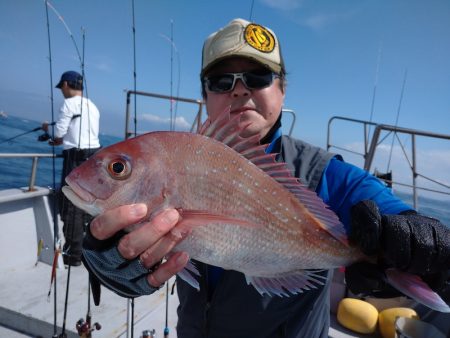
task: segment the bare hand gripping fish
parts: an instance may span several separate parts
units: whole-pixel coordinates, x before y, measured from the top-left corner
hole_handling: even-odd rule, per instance
[[[66,180],[69,186],[63,188],[64,194],[78,207],[95,216],[106,210],[125,204],[146,203],[149,211],[147,219],[169,206],[181,211],[181,219],[177,228],[189,232],[188,236],[175,247],[174,251],[185,251],[192,258],[205,263],[241,272],[245,275],[248,283],[252,285],[262,294],[285,296],[302,292],[321,285],[326,281],[320,271],[349,265],[357,261],[369,259],[359,249],[348,244],[346,233],[338,218],[315,193],[309,190],[291,175],[285,164],[275,162],[275,154],[265,154],[266,145],[259,145],[259,135],[243,138],[238,135],[245,128],[239,125],[240,115],[231,118],[227,111],[214,121],[206,120],[197,134],[184,132],[153,132],[109,146],[101,150],[80,166],[73,170]],[[389,268],[386,272],[388,282],[403,293],[433,309],[444,312],[450,312],[450,307],[418,277]],[[192,273],[193,265],[189,265],[179,276],[195,287],[200,287]]]

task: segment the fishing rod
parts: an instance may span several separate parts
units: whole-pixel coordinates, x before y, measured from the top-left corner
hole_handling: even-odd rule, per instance
[[[180,57],[178,51],[174,42],[173,33],[173,20],[170,20],[171,26],[171,32],[170,39],[166,36],[162,34],[160,35],[167,40],[171,44],[170,65],[170,98],[171,96],[170,105],[170,131],[175,131],[178,104],[178,100],[175,101],[175,111],[173,108],[174,101],[173,98],[173,51],[175,50],[177,56],[178,66],[178,70],[177,93],[177,97],[179,97],[180,80]],[[165,308],[165,326],[163,332],[164,338],[169,338],[169,334],[170,332],[168,324],[169,300],[169,280],[166,283]]]
[[[253,11],[254,4],[254,0],[252,0],[251,5],[249,19],[249,21],[252,21]]]
[[[41,125],[41,127],[37,127],[33,129],[7,139],[1,141],[0,144],[7,142],[10,142],[15,139],[21,136],[34,132],[41,130],[43,130]],[[38,136],[38,141],[43,142],[53,139],[47,131],[44,132],[44,133]],[[73,116],[72,119],[74,119],[81,116],[80,114],[77,114]],[[57,123],[55,122],[51,122],[53,123],[48,123],[48,126],[53,126]]]
[[[171,45],[170,64],[170,98],[171,96],[170,105],[170,130],[174,132],[175,126],[175,118],[173,115],[173,101],[174,103],[173,96],[173,53],[174,47],[173,49],[174,44],[173,39],[173,20],[171,20],[171,34],[170,41]],[[163,333],[165,338],[169,338],[168,315],[168,308],[169,304],[168,297],[169,286],[169,282],[167,280],[166,284],[165,307],[165,325]]]
[[[73,35],[68,26],[61,15],[60,14],[51,3],[47,0],[45,0],[46,6],[51,8],[61,22],[64,26],[72,41],[77,53],[77,55],[80,61],[80,63],[82,59],[79,50],[78,45],[77,45]]]
[[[369,121],[372,122],[373,118],[375,103],[376,94],[378,82],[379,71],[382,53],[383,43],[381,42],[379,47],[377,61],[375,75],[374,85],[372,97],[371,107]],[[367,134],[367,136],[369,136],[371,132],[371,128],[372,126],[373,125],[369,124],[369,128]]]
[[[175,100],[175,105],[174,114],[172,114],[172,110],[173,98],[172,94],[173,90],[172,91],[173,84],[172,77],[173,77],[172,73],[173,61],[172,51],[174,50],[176,54],[177,58],[178,77],[177,82],[177,87],[175,96],[178,98],[180,89],[181,77],[181,72],[180,57],[179,52],[173,40],[173,30],[170,38],[162,33],[159,35],[166,40],[171,44],[171,81],[170,85],[171,89],[170,90],[171,103],[170,110],[171,108],[170,115],[170,121],[169,126],[171,131],[175,130],[175,124],[177,117],[178,104],[179,100]],[[172,19],[171,21],[172,25],[173,23]]]
[[[171,45],[170,62],[170,98],[171,96],[170,105],[170,130],[173,131],[174,129],[174,122],[175,124],[173,113],[173,64],[173,48]],[[170,20],[171,26],[171,41],[173,44],[173,20]]]
[[[57,204],[56,195],[53,199],[52,217],[53,215],[53,234],[54,232],[53,245],[54,255],[49,293],[49,296],[52,288],[52,283],[54,283],[53,287],[54,291],[53,298],[53,310],[54,314],[53,323],[53,337],[57,337],[57,287],[56,280],[57,276],[56,271],[56,263],[57,263],[60,250],[58,246],[58,230],[57,215],[56,208]],[[48,9],[48,0],[45,0],[46,20],[47,28],[48,48],[49,56],[48,54],[49,64],[50,90],[50,94],[51,112],[52,121],[54,121],[54,108],[53,85],[52,59],[51,46],[50,29],[50,25]],[[52,171],[53,193],[57,192],[56,191],[56,168],[55,159],[53,155],[52,166]],[[52,146],[52,152],[54,156],[55,150]],[[54,134],[52,129],[53,136]]]
[[[88,298],[88,308],[87,312],[86,317],[85,319],[81,318],[77,321],[76,326],[77,331],[79,336],[85,338],[91,338],[92,336],[92,332],[96,330],[98,330],[97,331],[101,329],[101,325],[97,322],[93,324],[92,323],[91,306],[90,307],[91,301],[89,296]],[[88,281],[88,296],[90,295],[91,291],[91,284],[89,279]]]
[[[42,130],[42,126],[34,128],[33,129],[19,134],[10,138],[0,141],[0,144],[13,141],[15,139],[24,135],[26,135],[37,131]],[[47,141],[50,137],[51,136],[47,134],[49,133],[44,133],[44,134],[39,136],[38,139],[40,141]],[[48,125],[51,126],[55,125],[55,122],[51,123]],[[47,140],[43,138],[47,137],[48,136]]]
[[[136,61],[136,38],[135,17],[135,11],[134,0],[132,0],[132,22],[133,44],[133,73],[134,91],[136,94],[137,86],[137,82]],[[134,98],[134,135],[136,138],[137,134],[137,96],[135,93]]]
[[[87,83],[85,75],[84,59],[85,43],[85,31],[82,27],[82,37],[83,45],[82,54],[81,54],[77,44],[73,35],[67,24],[62,16],[51,3],[47,0],[45,0],[46,6],[52,9],[55,14],[61,22],[65,28],[67,33],[68,33],[75,49],[80,63],[81,74],[83,79],[84,91],[86,94],[86,98],[89,98],[88,94]],[[81,123],[80,121],[79,141],[80,143],[81,135]],[[83,106],[81,103],[81,110]],[[89,109],[88,111],[88,117],[89,115]],[[81,98],[83,99],[83,94]]]
[[[166,284],[166,295],[165,299],[166,303],[165,312],[165,327],[163,332],[164,334],[164,338],[168,338],[169,336],[168,316],[168,312],[169,308],[168,309],[169,298],[168,300],[169,294],[169,281],[167,281]]]
[[[51,44],[50,29],[48,13],[48,8],[51,8],[63,25],[69,35],[74,46],[80,63],[80,65],[86,98],[88,98],[87,82],[85,75],[84,58],[85,36],[85,32],[82,28],[83,44],[83,53],[81,57],[80,51],[72,33],[63,18],[53,5],[52,6],[48,0],[45,0],[47,23],[49,51],[51,91],[52,111],[52,120],[54,120],[53,107],[53,95],[51,51]],[[60,335],[56,334],[57,328],[56,324],[57,320],[56,313],[57,313],[56,302],[56,282],[54,285],[55,289],[54,296],[54,337],[59,337],[64,338],[67,336],[66,331],[66,325],[70,279],[71,266],[69,263],[66,289],[66,293],[64,306],[64,310],[62,331]],[[91,332],[94,330],[99,330],[102,326],[96,322],[92,328],[91,327],[90,298],[90,290],[88,290],[88,307],[86,315],[86,320],[80,320],[76,323],[76,327],[81,337],[91,337]],[[54,200],[54,212],[55,228],[54,232],[56,243],[58,233],[56,219],[56,197]],[[55,163],[53,163],[53,171],[54,191],[56,191],[55,168]],[[83,101],[82,101],[80,114],[74,115],[72,119],[77,117],[82,118],[82,113]],[[79,143],[81,139],[81,128],[82,124],[80,120]],[[89,117],[89,105],[87,113]],[[80,99],[83,100],[83,94]],[[88,123],[90,123],[90,119],[88,118]],[[56,281],[56,272],[54,277]],[[53,136],[54,134],[54,130],[52,130]],[[73,226],[71,231],[74,231]]]
[[[398,126],[398,122],[403,98],[404,92],[405,87],[407,78],[407,68],[404,73],[404,76],[401,91],[398,108],[397,109],[397,113],[396,117],[395,126],[396,128]],[[397,133],[395,130],[392,139],[391,147],[390,151],[389,158],[387,166],[387,172],[389,171],[392,155],[393,151],[394,141],[397,134]]]
[[[133,81],[134,91],[136,94],[137,88],[136,53],[136,37],[135,14],[135,4],[134,0],[131,1],[132,11],[132,25],[133,47]],[[126,336],[133,338],[134,336],[134,298],[127,298],[127,332]],[[135,93],[134,98],[134,137],[138,136],[137,135],[137,96]],[[126,136],[128,139],[128,134]]]

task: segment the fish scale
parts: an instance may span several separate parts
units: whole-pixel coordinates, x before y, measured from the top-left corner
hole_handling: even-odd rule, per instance
[[[351,252],[356,250],[344,246],[308,220],[307,216],[299,217],[299,203],[288,191],[243,157],[235,157],[236,153],[219,142],[205,142],[200,135],[183,134],[178,143],[190,142],[192,151],[186,155],[190,160],[187,165],[189,169],[184,172],[186,166],[176,166],[178,160],[186,151],[177,146],[170,146],[170,133],[160,133],[154,137],[153,142],[167,143],[167,153],[171,155],[165,158],[167,168],[175,168],[175,184],[178,188],[178,197],[186,203],[181,209],[196,210],[212,210],[221,215],[229,215],[256,225],[246,228],[240,228],[236,233],[236,225],[211,224],[194,228],[192,236],[188,238],[176,249],[186,251],[198,260],[252,274],[257,273],[261,276],[272,276],[277,273],[285,273],[302,269],[317,269],[330,268],[345,265],[350,261]],[[327,248],[328,252],[336,252],[330,261],[320,259],[323,247],[317,246],[318,242],[330,242]],[[244,250],[254,259],[242,261],[241,257]],[[226,177],[222,169],[226,163],[228,168]],[[260,182],[258,192],[255,191],[255,182]],[[178,182],[187,175],[191,178],[186,181]],[[217,182],[222,183],[227,189],[219,188]],[[293,255],[292,261],[285,259],[287,255]],[[267,205],[273,206],[271,212],[266,209]],[[203,143],[196,151],[196,143]],[[305,248],[306,253],[302,250],[298,250],[299,246]],[[233,160],[226,156],[227,152],[232,156]],[[206,168],[199,163],[209,164]],[[167,203],[172,206],[170,198]],[[293,260],[298,264],[292,265]],[[221,152],[221,157],[216,155]]]

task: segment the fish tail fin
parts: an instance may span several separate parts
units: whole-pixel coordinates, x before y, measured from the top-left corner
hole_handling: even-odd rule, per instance
[[[407,296],[420,303],[434,310],[441,312],[450,312],[450,307],[442,300],[440,296],[431,289],[419,276],[405,272],[390,268],[385,271],[388,283]]]

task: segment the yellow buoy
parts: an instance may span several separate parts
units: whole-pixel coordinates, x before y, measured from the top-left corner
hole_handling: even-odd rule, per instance
[[[414,310],[410,308],[400,307],[390,308],[384,310],[379,313],[379,323],[380,331],[383,337],[384,338],[395,338],[395,320],[399,317],[411,318],[415,319],[419,319],[418,315]]]
[[[344,298],[339,302],[337,314],[337,319],[340,324],[345,327],[356,332],[366,334],[375,332],[377,326],[378,316],[378,312],[376,308],[371,304],[367,302],[357,299],[351,298]]]

